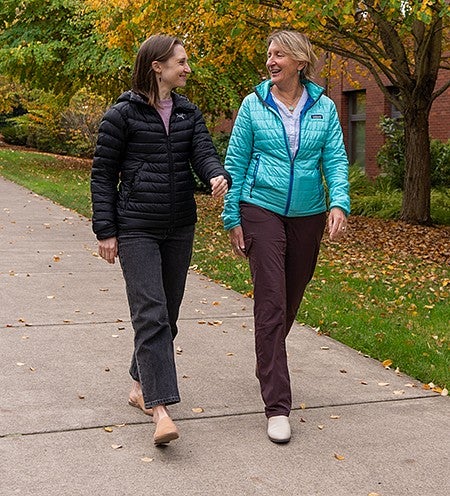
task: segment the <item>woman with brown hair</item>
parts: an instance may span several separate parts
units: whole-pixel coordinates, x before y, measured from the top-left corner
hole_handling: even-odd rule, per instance
[[[101,123],[93,163],[91,182],[93,209],[93,228],[98,240],[99,255],[111,264],[118,255],[122,267],[135,337],[130,372],[133,382],[128,402],[152,416],[156,426],[154,442],[158,445],[167,443],[179,437],[178,429],[170,417],[167,406],[180,401],[174,357],[173,340],[177,333],[177,321],[192,252],[195,223],[197,219],[194,192],[195,182],[191,167],[195,170],[199,178],[211,187],[213,197],[223,196],[231,184],[230,176],[222,167],[200,110],[185,97],[174,92],[175,88],[184,87],[190,71],[185,50],[180,40],[171,36],[156,35],[150,37],[141,45],[135,62],[131,90],[122,94],[117,101],[105,114]]]

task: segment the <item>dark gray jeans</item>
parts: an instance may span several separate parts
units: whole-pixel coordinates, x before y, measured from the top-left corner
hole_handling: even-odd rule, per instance
[[[129,373],[134,380],[140,382],[146,409],[158,405],[170,405],[180,401],[174,356],[173,341],[177,333],[177,321],[185,287],[187,273],[192,253],[194,225],[153,233],[120,234],[118,238],[119,244],[119,257],[125,282],[132,323],[135,335],[134,342],[134,350]]]

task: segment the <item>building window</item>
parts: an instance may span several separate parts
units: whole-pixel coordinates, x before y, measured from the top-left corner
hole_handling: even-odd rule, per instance
[[[393,103],[389,102],[390,106],[390,117],[394,119],[399,119],[403,117],[401,111],[397,109],[397,108]],[[393,95],[397,97],[399,92],[397,88],[393,87],[387,87],[388,91]]]
[[[365,165],[365,151],[366,137],[365,133],[366,115],[366,95],[365,91],[348,92],[349,106],[349,119],[350,163],[354,164],[355,163],[364,169]]]

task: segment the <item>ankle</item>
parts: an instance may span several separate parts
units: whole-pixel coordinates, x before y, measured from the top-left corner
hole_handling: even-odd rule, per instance
[[[170,419],[170,416],[165,405],[157,405],[153,407],[153,419],[155,423],[158,423],[161,419],[165,417],[169,417]]]

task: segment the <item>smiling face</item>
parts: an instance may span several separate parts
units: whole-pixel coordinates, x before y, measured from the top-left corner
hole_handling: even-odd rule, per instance
[[[293,59],[276,41],[272,41],[268,48],[266,66],[269,72],[273,84],[283,87],[288,87],[294,84],[298,84],[299,77],[297,72],[305,66],[305,62],[299,62]]]
[[[187,77],[191,70],[187,61],[187,55],[183,46],[176,44],[174,47],[172,56],[164,62],[154,61],[152,65],[154,69],[161,81],[159,81],[159,86],[163,89],[171,90],[178,87],[184,87],[186,83]]]

